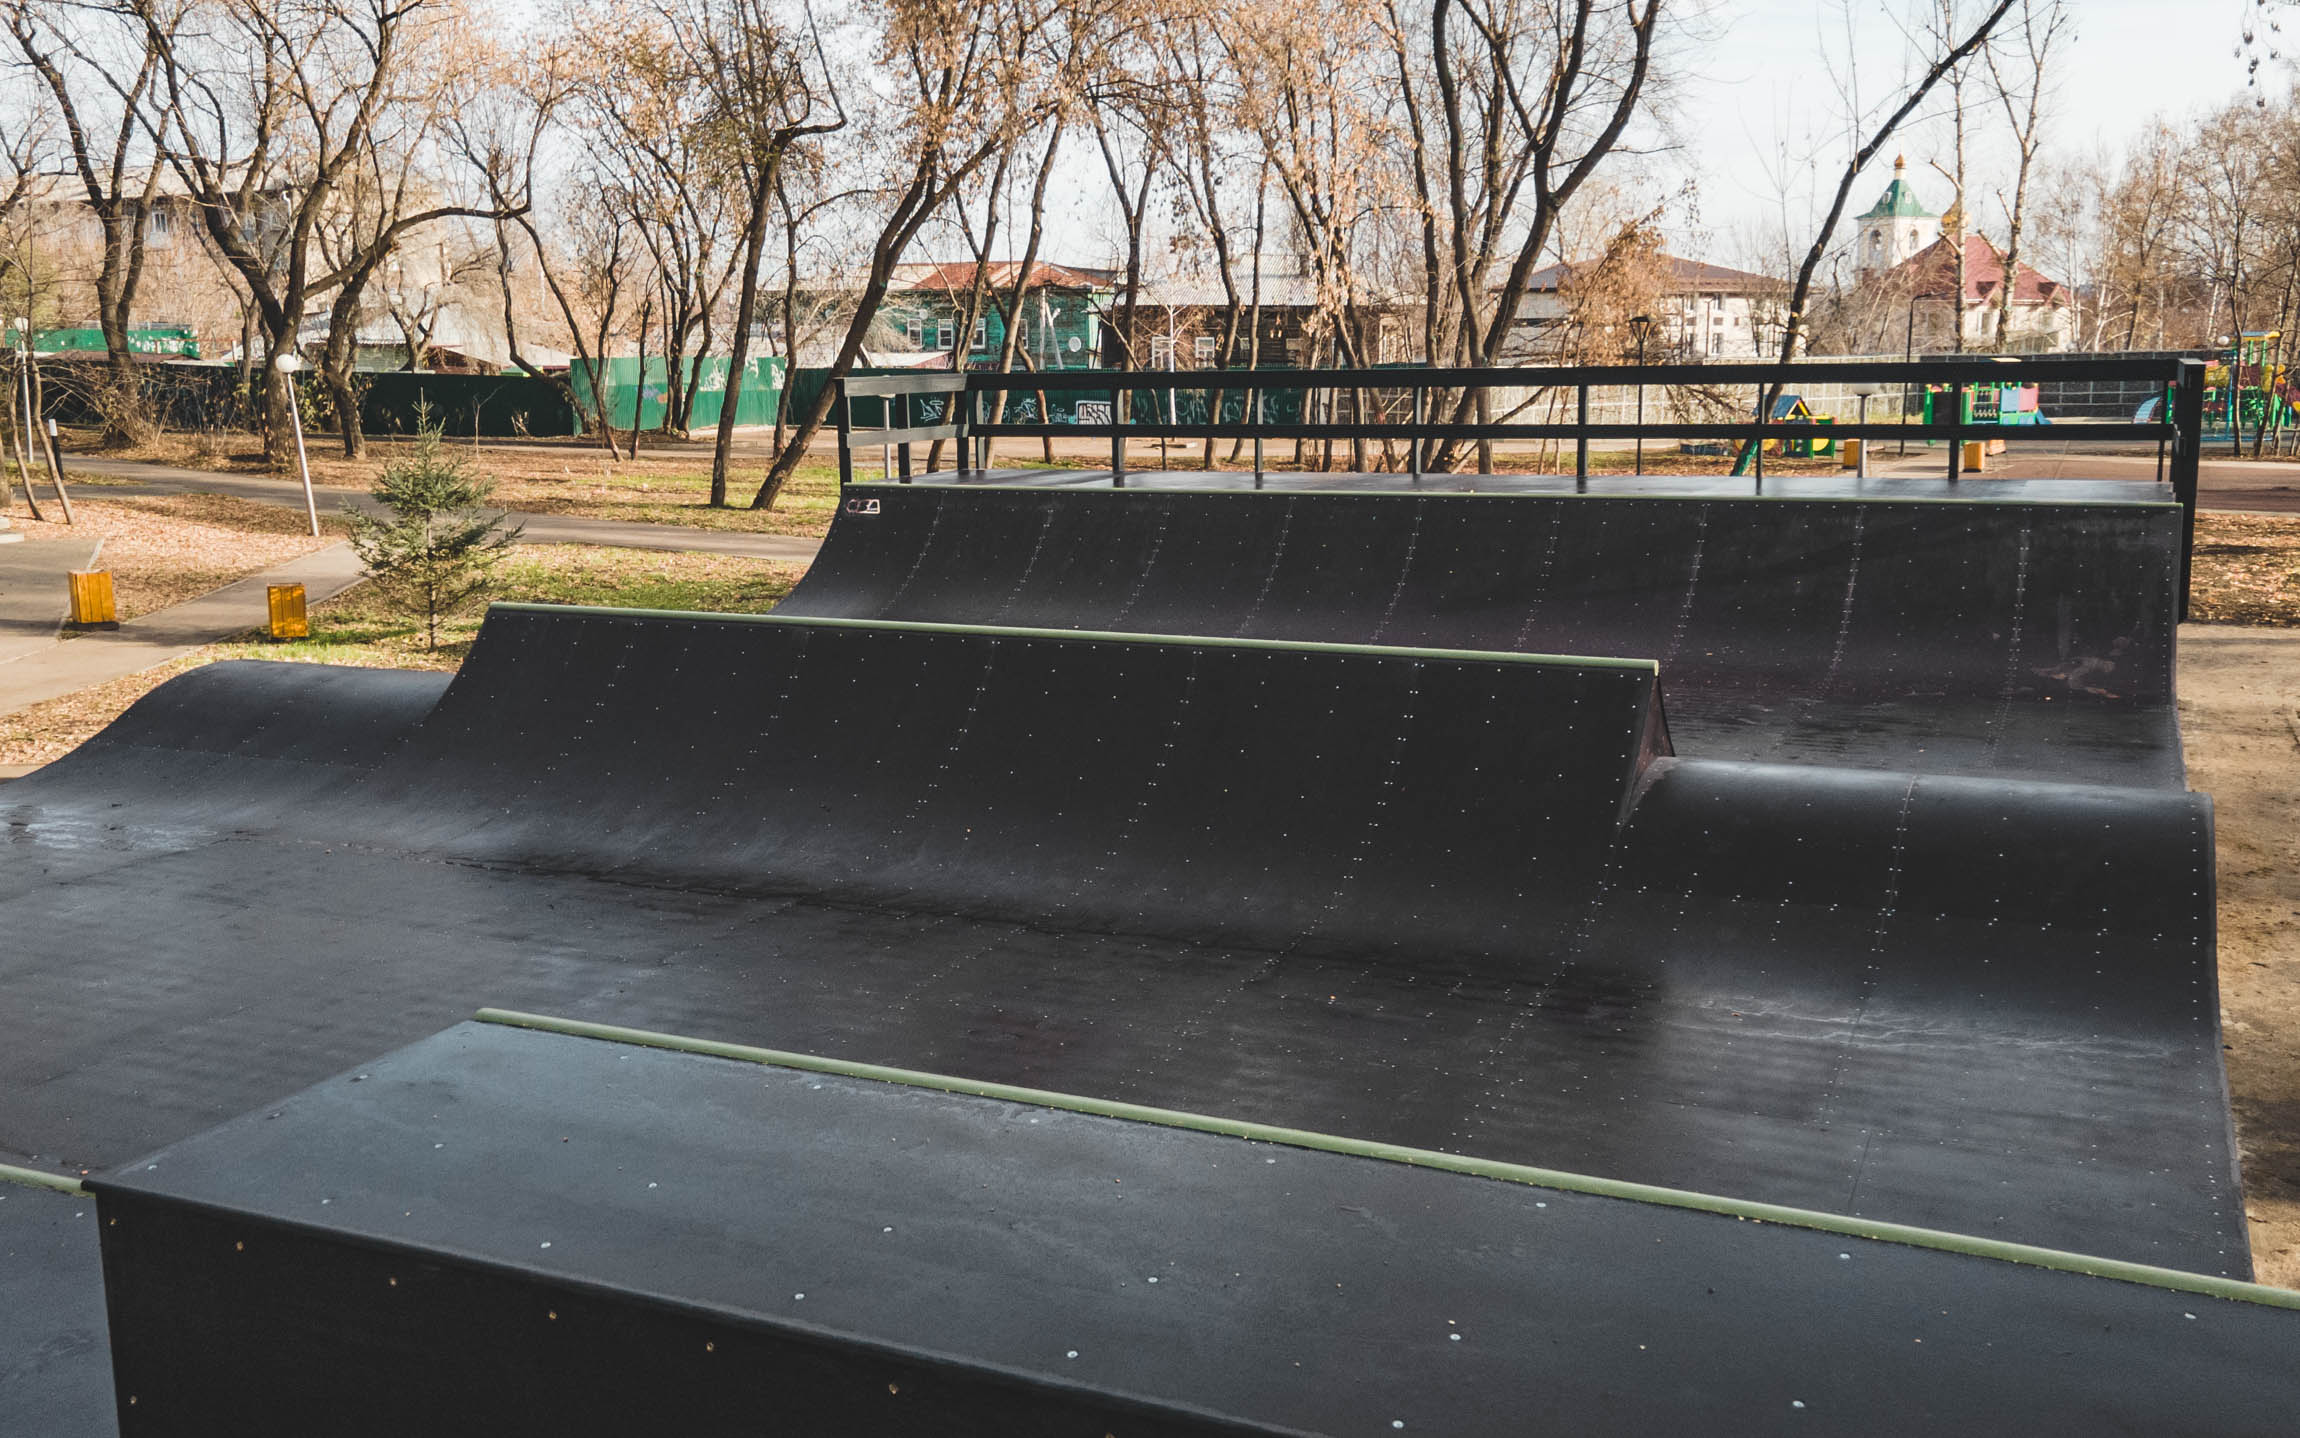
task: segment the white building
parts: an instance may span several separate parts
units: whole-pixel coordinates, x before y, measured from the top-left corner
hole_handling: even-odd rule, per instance
[[[1925,209],[1906,179],[1906,157],[1896,156],[1893,181],[1870,210],[1857,217],[1856,268],[1863,277],[1883,273],[1915,257],[1941,237],[1941,216]]]
[[[1651,257],[1656,274],[1649,284],[1659,290],[1642,301],[1655,324],[1645,349],[1648,361],[1757,357],[1777,353],[1781,334],[1781,306],[1787,287],[1772,277],[1664,254]],[[1552,358],[1580,353],[1633,354],[1633,346],[1619,335],[1600,345],[1574,333],[1577,325],[1592,323],[1574,292],[1577,278],[1592,273],[1595,261],[1547,266],[1530,277],[1506,355],[1513,360]]]

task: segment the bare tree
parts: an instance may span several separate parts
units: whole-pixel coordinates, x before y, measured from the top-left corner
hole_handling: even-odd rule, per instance
[[[1964,63],[1988,39],[2016,0],[1998,0],[1963,38],[1953,37],[1880,121],[1858,144],[1842,170],[1830,207],[1800,265],[1790,291],[1779,353],[1784,364],[1795,356],[1805,327],[1807,302],[1833,236],[1861,174],[1873,163],[1899,128],[1942,80]]]
[[[36,75],[59,116],[71,173],[100,231],[100,253],[93,284],[96,314],[110,366],[111,401],[104,405],[108,440],[143,439],[150,427],[129,334],[135,300],[144,268],[149,218],[162,171],[151,155],[143,115],[164,47],[180,29],[185,11],[175,0],[153,0],[141,22],[113,11],[11,0],[3,12],[23,66]]]
[[[782,167],[791,151],[808,140],[842,130],[848,121],[808,13],[796,29],[785,25],[767,0],[694,0],[678,29],[711,99],[703,122],[741,183],[742,255],[727,380],[714,447],[710,492],[713,507],[727,504],[732,440],[759,307],[760,275]]]
[[[895,0],[879,45],[894,111],[875,138],[896,165],[872,226],[860,292],[822,388],[794,423],[752,501],[752,508],[771,508],[831,411],[837,382],[852,370],[891,283],[896,262],[925,224],[1008,145],[1057,109],[1063,84],[1074,77],[1063,35],[1077,33],[1085,10],[1039,0]]]
[[[263,376],[266,450],[277,464],[288,457],[291,385],[268,361],[295,348],[307,305],[374,267],[406,231],[452,216],[509,217],[500,209],[450,203],[413,208],[380,227],[339,266],[327,267],[319,247],[319,228],[372,156],[386,117],[413,87],[427,89],[439,58],[431,49],[452,17],[445,0],[319,0],[291,6],[272,0],[207,0],[194,23],[173,29],[163,0],[122,0],[142,22],[155,60],[145,122],[174,174],[190,194],[209,239],[250,294],[267,360]]]
[[[1999,285],[1990,348],[2001,349],[2007,344],[2029,202],[2031,176],[2042,137],[2054,46],[2073,22],[2062,0],[2020,0],[2021,68],[2008,78],[2009,64],[1999,61],[1998,46],[1982,47],[1991,80],[2017,147],[2018,159],[2012,195],[2006,202],[2007,240],[2003,256],[2004,279]]]

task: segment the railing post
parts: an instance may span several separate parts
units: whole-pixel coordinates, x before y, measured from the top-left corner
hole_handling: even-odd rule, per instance
[[[994,424],[1002,417],[1005,392],[1001,390],[970,389],[968,397],[972,403],[975,424],[978,429],[986,424]],[[986,475],[990,468],[992,440],[988,434],[978,434],[975,439],[976,472]],[[993,397],[996,407],[990,420],[985,421],[982,414],[986,395]]]
[[[843,376],[835,381],[835,408],[839,458],[839,481],[842,489],[853,482],[853,470],[851,448],[852,437],[851,418],[845,380]]]
[[[2183,507],[2179,616],[2183,621],[2188,617],[2191,568],[2199,490],[2205,375],[2204,362],[2191,358],[2178,360],[2171,404],[2173,425],[2171,475],[2175,497]]]
[[[1950,422],[1952,429],[1948,449],[1947,480],[1952,485],[1958,484],[1961,475],[1963,432],[1963,411],[1965,407],[1965,384],[1961,380],[1951,385],[1947,393],[1950,401]]]
[[[1263,393],[1258,387],[1250,391],[1253,415],[1251,423],[1254,429],[1253,440],[1253,460],[1256,488],[1261,487],[1264,474],[1264,440],[1261,430],[1265,414]]]
[[[1426,392],[1419,384],[1411,387],[1411,422],[1408,440],[1410,469],[1413,482],[1418,485],[1422,477],[1424,460],[1422,431],[1426,414]]]
[[[1124,428],[1129,409],[1130,392],[1121,385],[1114,383],[1111,413],[1113,428],[1111,439],[1111,466],[1114,487],[1124,487],[1126,454]]]
[[[910,443],[905,439],[897,445],[897,457],[901,482],[908,484],[912,477],[912,455]],[[907,432],[912,426],[913,414],[910,395],[907,391],[895,397],[901,400],[900,409],[902,419],[901,430]],[[886,417],[891,421],[894,415],[895,407],[890,401]]]
[[[1764,474],[1763,464],[1765,439],[1764,432],[1769,410],[1768,399],[1769,389],[1767,385],[1759,384],[1754,410],[1754,420],[1756,431],[1752,453],[1752,472],[1756,492],[1761,494]]]
[[[1588,423],[1589,385],[1583,383],[1577,386],[1576,491],[1586,493],[1588,486]]]

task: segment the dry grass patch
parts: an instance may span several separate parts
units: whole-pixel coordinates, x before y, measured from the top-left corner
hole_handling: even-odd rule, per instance
[[[220,495],[187,494],[75,500],[75,524],[66,527],[54,502],[44,506],[45,523],[11,514],[14,527],[29,538],[102,539],[94,567],[112,571],[121,619],[128,619],[187,600],[335,542],[347,531],[341,520],[322,517],[322,538],[309,535],[306,515],[276,505]]]
[[[746,507],[765,476],[768,458],[762,441],[742,440],[732,466],[728,509],[709,506],[710,446],[695,441],[666,441],[651,450],[644,441],[639,459],[608,456],[593,439],[473,445],[452,439],[448,442],[472,454],[475,469],[496,483],[495,502],[512,510],[740,532],[822,537],[836,507],[837,471],[835,456],[809,457],[786,485],[774,510],[754,511]],[[253,475],[274,475],[253,435],[167,434],[137,447],[102,450],[110,458]],[[370,437],[362,459],[348,460],[335,453],[332,436],[312,435],[310,466],[315,485],[368,490],[383,465],[412,446],[410,438]],[[74,437],[75,448],[93,451],[94,435],[84,433]]]

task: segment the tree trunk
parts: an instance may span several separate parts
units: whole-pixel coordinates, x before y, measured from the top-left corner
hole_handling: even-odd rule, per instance
[[[763,253],[769,204],[779,166],[779,155],[767,163],[748,196],[750,206],[744,234],[744,260],[728,372],[715,442],[709,504],[722,508],[727,506],[727,479],[736,414],[758,300],[758,275]]]

